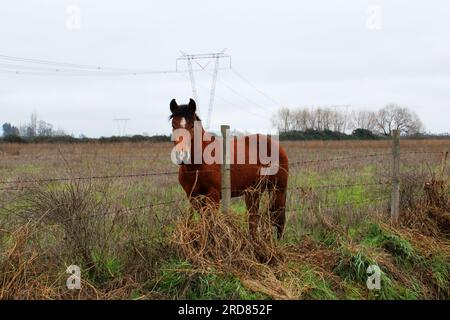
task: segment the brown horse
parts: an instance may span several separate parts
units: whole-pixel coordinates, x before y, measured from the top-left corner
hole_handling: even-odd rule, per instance
[[[230,142],[231,156],[231,193],[232,197],[244,196],[249,216],[249,229],[251,237],[255,237],[260,217],[258,212],[261,193],[265,190],[271,191],[270,215],[272,223],[276,227],[278,239],[282,236],[285,223],[285,211],[286,193],[288,178],[288,159],[285,151],[276,141],[267,136],[258,134],[244,137],[233,137]],[[219,138],[205,132],[196,113],[196,102],[191,99],[188,105],[177,105],[174,98],[170,104],[171,116],[173,131],[173,138],[175,146],[173,152],[176,156],[179,167],[179,182],[196,209],[200,209],[197,201],[192,201],[197,197],[202,196],[218,206],[221,198],[221,164],[210,161],[204,157],[204,152]],[[263,159],[260,151],[266,151],[267,155],[276,156],[278,163],[267,163],[267,158]],[[272,165],[273,173],[260,174],[268,167]],[[201,159],[190,159],[196,152],[200,151]],[[200,142],[193,137],[199,132],[203,138]],[[213,150],[210,155],[222,157]],[[183,136],[178,132],[190,133]]]

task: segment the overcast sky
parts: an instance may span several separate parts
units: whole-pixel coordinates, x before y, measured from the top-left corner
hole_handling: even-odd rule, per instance
[[[400,1],[326,0],[314,1],[196,1],[28,0],[0,1],[0,55],[4,55],[120,68],[154,70],[173,70],[181,50],[188,53],[216,52],[225,48],[232,57],[233,68],[272,99],[267,98],[226,68],[228,64],[223,60],[219,74],[211,128],[215,129],[221,124],[230,124],[232,128],[266,131],[271,127],[269,116],[281,106],[307,106],[350,105],[352,109],[377,109],[389,103],[408,106],[420,116],[428,130],[434,132],[450,132],[450,1]],[[170,133],[169,102],[174,97],[180,103],[187,102],[192,95],[188,74],[163,74],[126,76],[90,77],[46,76],[0,73],[0,124],[7,121],[18,125],[29,121],[30,113],[36,111],[39,118],[76,135],[83,133],[88,136],[112,135],[118,133],[113,118],[130,118],[126,133]],[[205,119],[208,109],[212,62],[205,72],[195,72],[201,117]],[[80,9],[80,23],[78,28],[74,11],[71,6]],[[11,63],[0,59],[0,64]]]

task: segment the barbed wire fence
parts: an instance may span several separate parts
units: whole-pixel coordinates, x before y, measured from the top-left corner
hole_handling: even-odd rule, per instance
[[[398,192],[399,178],[399,167],[392,172],[392,178],[389,180],[383,180],[363,182],[310,185],[294,185],[289,187],[288,191],[300,198],[307,197],[308,193],[315,193],[325,189],[326,193],[326,198],[328,198],[328,190],[335,189],[343,190],[358,187],[384,187],[391,186],[391,195],[379,197],[373,199],[365,198],[359,200],[341,201],[331,204],[327,201],[319,201],[318,204],[322,209],[329,209],[342,208],[356,205],[371,204],[381,201],[391,199],[391,214],[394,224],[398,219],[398,204],[400,200],[394,193]],[[155,172],[130,173],[117,175],[99,175],[68,177],[55,177],[39,179],[22,179],[0,180],[0,192],[25,191],[29,190],[33,187],[51,183],[62,182],[70,182],[100,180],[131,179],[138,179],[147,177],[168,176],[175,176],[181,173],[177,171],[161,171]],[[394,148],[392,152],[374,153],[308,160],[294,161],[289,164],[290,168],[318,166],[323,164],[340,163],[357,159],[362,160],[370,158],[375,158],[392,157],[392,161],[396,161],[400,156],[400,153]],[[106,212],[101,216],[107,216],[121,214],[131,214],[137,211],[163,206],[168,206],[181,203],[184,199],[177,199],[169,201],[153,202],[141,206],[120,208],[121,209]],[[443,152],[435,151],[404,151],[401,155],[434,154],[440,154]],[[184,173],[195,173],[198,171],[184,171]],[[233,167],[229,170],[239,170],[239,167]],[[217,172],[214,170],[200,171],[203,172]],[[297,212],[297,210],[289,210],[288,212]]]

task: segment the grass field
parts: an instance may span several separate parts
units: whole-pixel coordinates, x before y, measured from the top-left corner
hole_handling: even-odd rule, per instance
[[[445,179],[440,186],[440,203],[430,203],[424,185],[440,165],[442,151],[450,149],[450,140],[403,140],[401,144],[401,225],[394,227],[389,224],[391,161],[391,146],[389,141],[283,142],[291,163],[290,169],[286,231],[282,241],[268,240],[263,250],[274,256],[270,264],[262,263],[255,258],[254,247],[247,239],[245,206],[242,199],[233,199],[231,217],[217,215],[189,217],[188,203],[173,171],[178,168],[170,162],[170,143],[63,144],[0,144],[0,292],[0,298],[57,299],[406,299],[450,299],[449,189]],[[66,285],[68,265],[81,266],[82,290],[68,290]],[[366,285],[367,267],[375,264],[381,268],[381,290],[369,290]],[[163,172],[168,174],[109,178],[104,176],[140,175],[150,172]],[[61,181],[32,182],[49,178],[68,178]],[[179,241],[187,236],[193,237],[191,243]],[[91,179],[70,180],[75,177],[98,177]],[[268,210],[263,205],[262,216]]]

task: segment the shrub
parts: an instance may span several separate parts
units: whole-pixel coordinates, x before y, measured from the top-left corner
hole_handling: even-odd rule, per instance
[[[8,135],[2,138],[3,143],[4,142],[11,143],[26,143],[26,140],[19,136],[15,135]]]
[[[371,131],[366,129],[365,129],[360,128],[353,130],[352,134],[351,134],[353,138],[364,140],[371,140],[380,139],[380,137],[376,135]]]

